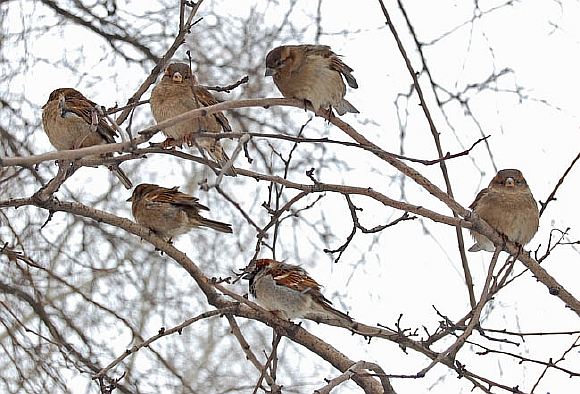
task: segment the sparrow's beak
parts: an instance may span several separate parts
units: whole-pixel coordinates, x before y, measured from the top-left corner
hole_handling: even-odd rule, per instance
[[[268,76],[273,76],[275,73],[275,69],[268,67],[267,66],[265,73],[266,78]]]
[[[125,201],[130,202],[131,202],[133,198],[133,196],[130,197]]]
[[[254,271],[246,273],[243,277],[242,275],[242,279],[247,280],[253,280],[256,274]]]
[[[181,83],[183,81],[183,77],[179,72],[175,72],[172,77],[172,79],[174,82]]]
[[[505,182],[506,187],[513,187],[515,186],[515,182],[513,178],[512,177],[508,177]]]

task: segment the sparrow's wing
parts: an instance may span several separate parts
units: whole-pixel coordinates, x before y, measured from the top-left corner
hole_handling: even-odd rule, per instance
[[[199,85],[192,85],[192,89],[194,96],[202,106],[206,107],[207,106],[214,105],[219,103],[211,93],[205,88]],[[223,130],[226,132],[233,131],[226,116],[221,112],[217,112],[212,114],[221,125]]]
[[[305,52],[306,56],[319,56],[328,59],[329,63],[329,68],[338,72],[342,74],[345,78],[349,86],[353,88],[358,88],[358,84],[356,80],[352,74],[351,74],[354,70],[343,62],[338,55],[333,52],[329,46],[323,45],[304,45]]]
[[[469,207],[471,210],[475,209],[478,204],[483,197],[488,194],[489,189],[488,188],[484,188],[478,193],[475,199],[471,205]]]
[[[104,118],[98,115],[96,108],[96,103],[79,94],[81,93],[75,94],[67,93],[64,98],[64,104],[62,107],[62,115],[65,116],[72,114],[80,118],[88,124],[91,125],[96,125],[96,129],[106,142],[111,143],[115,142],[114,138],[117,134],[115,130],[108,124]]]
[[[160,188],[148,193],[145,197],[148,203],[161,203],[170,204],[178,206],[188,207],[193,208],[197,210],[209,210],[209,208],[201,204],[197,198],[184,193],[178,191],[178,187],[168,188],[164,188],[160,187]]]
[[[313,54],[311,55],[316,55],[324,57],[329,57],[335,54],[331,50],[330,46],[324,45],[312,45],[306,44],[304,45],[300,45],[299,47],[303,48],[306,54],[306,55]]]
[[[336,55],[335,55],[330,58],[331,62],[330,68],[335,70],[341,73],[345,78],[349,86],[353,88],[358,88],[358,84],[356,80],[352,74],[353,69],[348,66]]]
[[[330,304],[332,303],[324,297],[320,291],[321,287],[317,282],[308,275],[306,271],[299,267],[284,265],[283,266],[271,267],[269,273],[273,278],[277,285],[284,286],[302,293],[307,293],[322,302]]]

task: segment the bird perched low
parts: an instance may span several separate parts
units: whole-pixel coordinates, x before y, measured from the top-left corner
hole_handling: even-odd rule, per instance
[[[345,99],[346,89],[343,77],[351,88],[359,88],[356,80],[352,75],[353,69],[346,65],[327,45],[285,45],[273,49],[267,54],[265,76],[272,76],[276,85],[285,98],[295,98],[310,102],[313,108],[327,111],[330,117],[333,108],[340,116],[348,112],[355,113],[360,113],[352,104]]]
[[[298,266],[276,261],[272,259],[259,259],[249,265],[249,270],[243,278],[248,279],[250,292],[256,299],[258,304],[264,308],[277,314],[286,319],[304,318],[316,321],[325,320],[339,320],[349,323],[353,321],[350,316],[333,308],[330,301],[324,297],[320,291],[321,286],[309,276],[305,270]]]
[[[192,72],[189,66],[184,63],[171,63],[166,68],[161,80],[152,91],[150,101],[151,109],[155,119],[158,123],[192,110],[218,104],[218,102],[208,90],[198,84],[197,78]],[[168,137],[162,146],[167,147],[184,143],[190,146],[197,144],[200,150],[204,151],[223,168],[229,158],[218,139],[206,137],[202,138],[194,138],[194,133],[201,132],[213,133],[228,132],[232,130],[228,120],[222,112],[216,112],[206,116],[185,120],[172,126],[164,128],[163,133]],[[232,167],[224,173],[235,176],[235,171]]]
[[[60,88],[51,92],[48,101],[42,108],[42,120],[44,130],[55,149],[60,150],[68,150],[115,142],[115,138],[118,134],[108,122],[97,111],[95,103],[84,96],[78,91],[72,88]],[[132,188],[132,183],[123,171],[117,165],[108,167],[127,189]]]
[[[231,225],[203,217],[198,213],[203,210],[209,211],[209,208],[201,204],[197,198],[178,191],[178,187],[166,188],[153,184],[141,184],[135,187],[131,197],[127,201],[132,201],[132,213],[136,221],[140,224],[147,227],[157,235],[167,240],[187,232],[196,227],[207,227],[220,232],[229,233],[233,232]]]
[[[469,207],[492,227],[512,241],[523,246],[529,242],[538,230],[539,222],[539,212],[537,204],[525,179],[520,171],[516,169],[503,169],[497,173],[490,183],[488,187],[479,192],[475,200]],[[468,251],[473,252],[483,250],[491,252],[495,252],[495,246],[488,238],[474,231],[470,232],[476,242]]]

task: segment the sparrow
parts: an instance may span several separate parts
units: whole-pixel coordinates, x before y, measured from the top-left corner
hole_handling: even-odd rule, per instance
[[[488,187],[479,192],[475,200],[469,207],[491,226],[499,232],[503,234],[511,241],[523,246],[531,240],[539,228],[539,212],[537,204],[525,179],[520,171],[516,169],[503,169],[497,173],[490,183]],[[494,253],[496,247],[488,238],[474,231],[470,231],[476,243],[468,249],[471,253],[483,250]]]
[[[58,150],[67,150],[83,148],[101,144],[114,143],[117,132],[97,111],[95,103],[84,96],[78,91],[72,88],[60,88],[51,92],[48,101],[42,108],[42,121],[44,130],[54,148]],[[132,188],[132,183],[123,171],[117,165],[108,167],[127,189]],[[110,153],[104,156],[111,156]]]
[[[184,63],[172,63],[167,66],[161,80],[152,91],[150,101],[151,110],[155,119],[158,123],[174,117],[191,110],[218,104],[218,102],[208,90],[198,84],[197,78],[192,72],[189,66]],[[169,138],[162,144],[164,148],[185,143],[190,146],[196,144],[201,151],[206,153],[221,166],[225,165],[229,158],[220,143],[219,139],[209,138],[194,138],[194,133],[199,132],[220,133],[221,131],[228,132],[232,130],[228,120],[221,111],[201,117],[187,120],[164,129],[163,133]],[[235,176],[235,171],[232,166],[226,173]]]
[[[272,76],[275,84],[285,98],[296,98],[310,103],[315,110],[321,109],[327,111],[332,116],[332,109],[336,110],[339,115],[343,115],[348,112],[355,113],[360,113],[352,104],[345,99],[346,87],[342,77],[344,77],[349,86],[356,89],[358,85],[355,79],[352,75],[353,69],[346,65],[327,45],[285,45],[273,49],[266,55],[266,69],[265,76]]]
[[[248,267],[243,278],[249,280],[249,291],[256,299],[257,303],[266,309],[288,320],[299,318],[304,318],[316,321],[325,320],[338,320],[350,323],[354,321],[346,314],[335,309],[331,305],[331,301],[324,297],[320,291],[321,286],[302,268],[296,265],[276,261],[272,259],[258,259]]]
[[[197,198],[178,191],[178,187],[166,188],[153,184],[147,184],[143,183],[135,187],[131,197],[125,201],[132,202],[132,215],[138,223],[148,228],[157,235],[168,240],[185,233],[196,227],[208,227],[217,231],[227,233],[233,233],[231,225],[203,217],[199,212],[204,210],[209,212],[209,208],[201,204]]]

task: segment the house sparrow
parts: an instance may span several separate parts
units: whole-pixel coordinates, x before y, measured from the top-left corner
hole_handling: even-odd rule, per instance
[[[118,135],[111,125],[97,112],[95,103],[85,97],[79,92],[72,88],[60,88],[51,92],[48,101],[42,108],[42,120],[44,130],[53,146],[58,150],[66,150],[83,148],[103,144],[115,142],[114,137]],[[117,166],[108,167],[127,189],[132,188],[132,183],[122,170]]]
[[[342,79],[343,75],[349,86],[353,88],[358,88],[358,84],[350,72],[354,71],[342,61],[339,56],[332,52],[329,46],[319,45],[288,45],[275,48],[269,52],[266,58],[266,69],[265,76],[272,76],[276,85],[285,98],[295,98],[310,102],[315,110],[321,109],[326,110],[331,114],[333,107],[340,116],[348,112],[359,113],[357,109],[345,99],[346,87]]]
[[[271,259],[258,259],[248,267],[250,271],[242,278],[248,279],[250,292],[261,306],[268,310],[278,314],[287,319],[304,318],[316,321],[325,320],[337,320],[348,322],[353,322],[351,317],[331,307],[331,302],[323,296],[320,290],[321,286],[309,276],[305,270],[298,266],[276,261]]]
[[[516,169],[505,169],[498,172],[496,176],[492,179],[488,187],[480,191],[475,200],[469,207],[491,226],[510,240],[523,246],[529,242],[538,230],[539,222],[539,211],[535,200],[521,172]],[[495,252],[495,246],[488,238],[474,231],[470,232],[476,242],[468,251],[473,252],[484,250],[490,252]]]
[[[169,239],[185,233],[196,227],[208,227],[220,232],[229,233],[233,232],[231,225],[202,217],[199,213],[202,210],[210,211],[207,207],[199,203],[197,198],[178,191],[178,187],[166,188],[153,184],[141,184],[136,186],[130,198],[125,201],[132,201],[132,213],[136,221],[140,224],[147,227],[162,238]]]
[[[198,84],[197,79],[187,64],[181,63],[172,63],[166,67],[165,72],[160,82],[156,85],[151,94],[150,103],[151,109],[155,119],[158,123],[174,117],[191,110],[217,104],[218,102],[208,90]],[[218,112],[209,115],[187,120],[164,129],[163,133],[169,138],[163,143],[164,147],[186,143],[190,146],[195,144],[223,167],[229,159],[218,139],[210,138],[194,138],[194,133],[199,132],[220,133],[221,131],[228,132],[232,130],[228,120],[222,112]],[[226,173],[230,175],[235,175],[235,171],[232,166]]]

